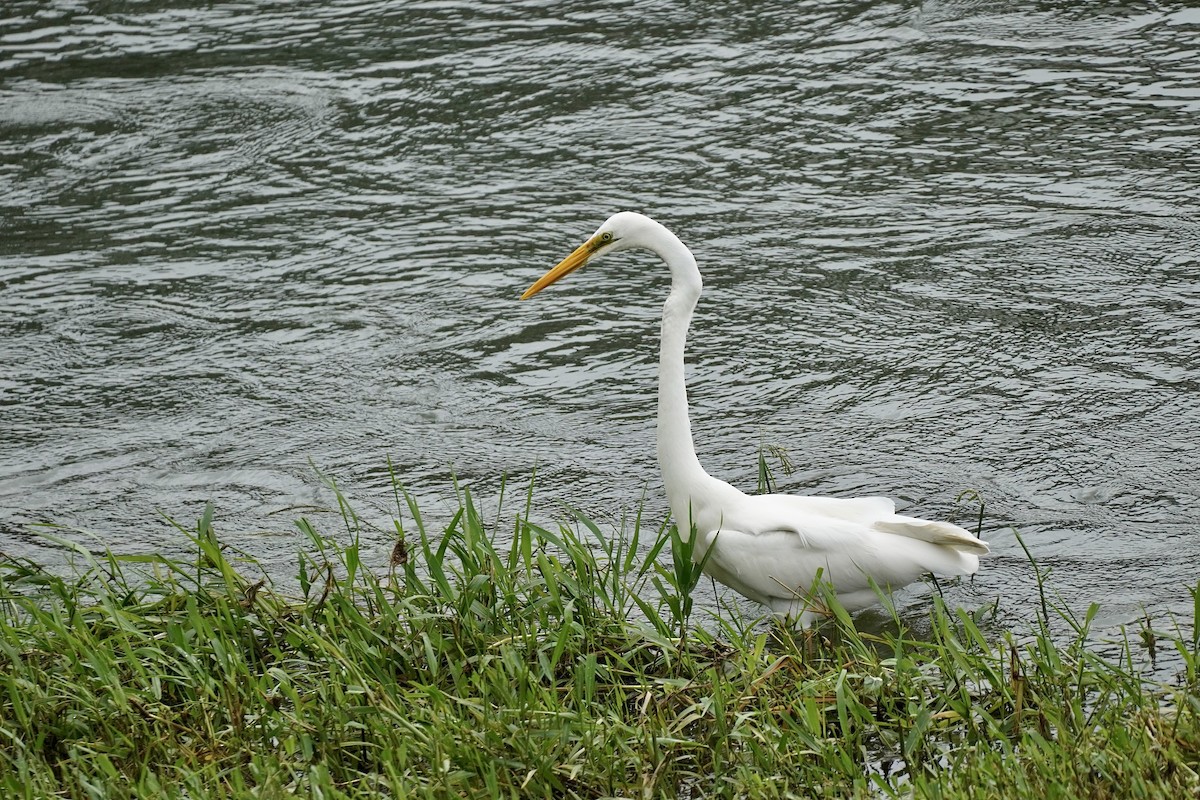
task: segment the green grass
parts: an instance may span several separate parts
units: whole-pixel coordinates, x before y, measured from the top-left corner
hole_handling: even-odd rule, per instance
[[[340,545],[299,520],[312,545],[298,559],[295,597],[273,587],[254,563],[217,539],[210,509],[191,531],[195,558],[88,556],[68,578],[19,559],[0,562],[0,795],[7,797],[711,797],[1192,797],[1200,795],[1200,648],[1194,628],[1152,634],[1157,648],[1175,647],[1183,667],[1174,685],[1154,685],[1134,671],[1133,644],[1116,664],[1096,656],[1086,645],[1091,615],[1074,621],[1075,640],[1057,644],[1041,631],[991,631],[978,611],[947,609],[935,596],[920,637],[896,620],[882,633],[859,632],[845,613],[813,633],[733,616],[688,619],[693,571],[670,564],[669,553],[686,556],[684,543],[638,518],[611,532],[578,515],[553,532],[530,522],[531,488],[515,512],[500,511],[487,525],[469,491],[457,486],[460,507],[444,529],[431,530],[410,498],[398,491],[397,542],[389,564],[364,564],[358,544],[359,521],[339,496],[348,531]]]

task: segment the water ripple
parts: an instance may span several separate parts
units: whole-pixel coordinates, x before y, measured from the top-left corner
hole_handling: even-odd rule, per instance
[[[310,458],[374,509],[386,501],[386,455],[417,495],[434,506],[451,471],[486,484],[539,467],[547,510],[558,499],[614,516],[649,489],[649,512],[663,514],[653,450],[655,351],[664,272],[651,257],[634,254],[598,264],[528,304],[515,296],[617,207],[659,215],[695,249],[707,282],[689,352],[696,440],[711,471],[752,487],[760,443],[787,446],[797,470],[780,481],[795,491],[892,494],[922,513],[971,516],[952,502],[963,488],[982,490],[997,556],[972,590],[1022,603],[1031,597],[1010,524],[1053,564],[1063,595],[1080,604],[1103,594],[1119,599],[1115,618],[1182,606],[1180,563],[1195,563],[1200,277],[1196,199],[1200,190],[1200,15],[1178,2],[1100,9],[1064,2],[791,3],[783,7],[723,2],[615,4],[435,2],[96,4],[11,2],[0,26],[0,328],[0,526],[49,517],[94,526],[121,547],[158,546],[162,531],[129,525],[162,509],[185,515],[211,497],[234,524],[265,531],[253,541],[267,559],[289,560],[296,539],[279,533],[278,512],[321,500]]]

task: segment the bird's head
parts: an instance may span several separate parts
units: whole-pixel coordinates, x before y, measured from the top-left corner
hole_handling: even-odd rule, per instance
[[[604,222],[591,237],[545,274],[521,295],[521,299],[528,299],[543,289],[583,266],[591,260],[613,252],[647,244],[647,234],[662,227],[650,218],[634,212],[619,212]]]

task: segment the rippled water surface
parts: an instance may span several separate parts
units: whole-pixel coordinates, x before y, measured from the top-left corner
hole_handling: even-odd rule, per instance
[[[336,479],[368,519],[386,527],[391,496],[386,459],[434,518],[449,506],[452,474],[490,496],[506,472],[521,487],[537,467],[536,514],[561,519],[561,502],[614,521],[645,499],[650,519],[666,515],[653,449],[657,321],[667,275],[649,254],[606,259],[525,304],[517,295],[616,209],[643,210],[673,228],[696,253],[707,283],[689,346],[695,439],[709,471],[753,489],[759,445],[784,446],[796,468],[779,485],[801,493],[891,494],[911,513],[971,520],[975,509],[954,499],[969,488],[986,498],[985,533],[995,552],[973,584],[950,589],[952,601],[974,607],[998,597],[1005,619],[1029,618],[1035,589],[1012,527],[1052,571],[1051,585],[1073,609],[1100,600],[1107,626],[1189,608],[1200,553],[1200,10],[1180,3],[973,2],[880,3],[446,2],[7,2],[0,17],[0,534],[5,552],[53,559],[56,551],[28,526],[47,519],[89,529],[120,552],[183,546],[159,512],[190,521],[211,498],[228,537],[286,571],[299,544],[289,521],[330,501],[311,464]],[[382,529],[373,552],[391,547]]]

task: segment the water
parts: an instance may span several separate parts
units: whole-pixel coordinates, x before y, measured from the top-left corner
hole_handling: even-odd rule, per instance
[[[8,2],[0,22],[0,532],[3,552],[53,561],[63,553],[29,526],[46,520],[87,529],[121,553],[183,547],[161,513],[190,521],[213,499],[223,534],[286,574],[301,543],[289,522],[331,502],[312,465],[335,478],[379,532],[368,536],[372,558],[386,559],[391,495],[386,459],[435,519],[450,506],[452,473],[485,496],[538,470],[537,516],[559,520],[563,502],[615,521],[645,498],[648,518],[666,515],[653,452],[657,322],[666,273],[645,253],[605,260],[524,304],[516,296],[616,209],[644,210],[673,228],[695,251],[707,281],[689,347],[695,438],[709,472],[752,489],[759,445],[786,447],[796,471],[776,476],[789,492],[892,495],[911,513],[969,521],[975,510],[955,497],[970,488],[986,497],[985,533],[995,551],[974,583],[948,589],[950,600],[973,608],[999,597],[1002,621],[1030,621],[1037,590],[1011,528],[1019,529],[1070,609],[1102,601],[1105,628],[1188,610],[1200,556],[1200,13],[1182,3],[960,2],[827,4],[448,2],[127,3]],[[920,613],[922,590],[901,597]]]

